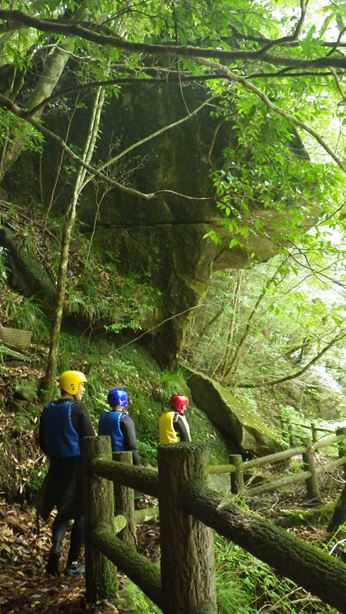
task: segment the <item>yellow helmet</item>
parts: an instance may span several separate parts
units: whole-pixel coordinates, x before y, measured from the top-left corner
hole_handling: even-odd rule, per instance
[[[78,387],[79,383],[84,382],[88,382],[85,376],[82,372],[78,371],[74,371],[70,370],[71,371],[66,371],[62,373],[59,377],[59,387],[60,389],[73,395],[78,393]]]

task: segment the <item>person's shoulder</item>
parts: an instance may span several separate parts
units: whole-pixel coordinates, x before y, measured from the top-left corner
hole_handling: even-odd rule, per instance
[[[53,399],[44,404],[41,414],[43,415],[52,408],[62,403],[63,403],[63,399],[57,399],[53,400]]]
[[[73,402],[72,400],[72,410],[74,413],[83,414],[88,414],[88,411],[86,407],[82,403],[78,402]]]

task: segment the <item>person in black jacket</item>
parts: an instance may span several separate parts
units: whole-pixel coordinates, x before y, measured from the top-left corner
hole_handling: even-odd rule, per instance
[[[107,397],[111,410],[103,412],[99,417],[98,435],[109,435],[111,438],[113,452],[126,451],[131,451],[134,465],[140,465],[140,457],[137,449],[135,425],[127,410],[128,404],[128,396],[124,388],[114,388],[109,391]]]
[[[49,459],[49,467],[43,490],[43,495],[37,507],[39,512],[43,518],[47,519],[53,508],[57,506],[57,514],[52,525],[52,544],[45,572],[56,576],[60,575],[59,562],[63,539],[71,519],[74,521],[71,533],[67,564],[65,570],[65,575],[84,575],[84,566],[78,561],[84,538],[84,521],[82,505],[81,444],[83,437],[95,435],[90,417],[85,407],[81,402],[84,392],[84,385],[87,380],[84,374],[78,371],[64,371],[59,378],[59,384],[61,392],[60,399],[50,402],[45,406],[40,418],[39,433],[39,445]]]

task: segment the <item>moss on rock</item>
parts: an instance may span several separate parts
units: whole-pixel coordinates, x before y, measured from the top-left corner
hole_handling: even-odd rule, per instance
[[[234,449],[240,452],[250,451],[256,455],[269,454],[283,449],[282,442],[268,427],[252,406],[248,405],[246,400],[239,395],[226,389],[214,380],[196,371],[188,370],[189,374],[188,381],[194,402],[204,411],[214,425],[220,429],[225,438]]]

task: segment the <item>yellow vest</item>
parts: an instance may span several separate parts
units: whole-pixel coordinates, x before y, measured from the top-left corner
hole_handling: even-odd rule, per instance
[[[162,414],[159,420],[159,444],[172,444],[180,442],[180,438],[174,429],[173,424],[174,411],[172,411]]]
[[[179,443],[181,440],[179,434],[175,430],[173,425],[175,412],[172,411],[162,414],[159,420],[159,444],[172,444]],[[180,416],[184,421],[186,429],[188,433],[190,440],[190,433],[188,424],[184,416]]]

